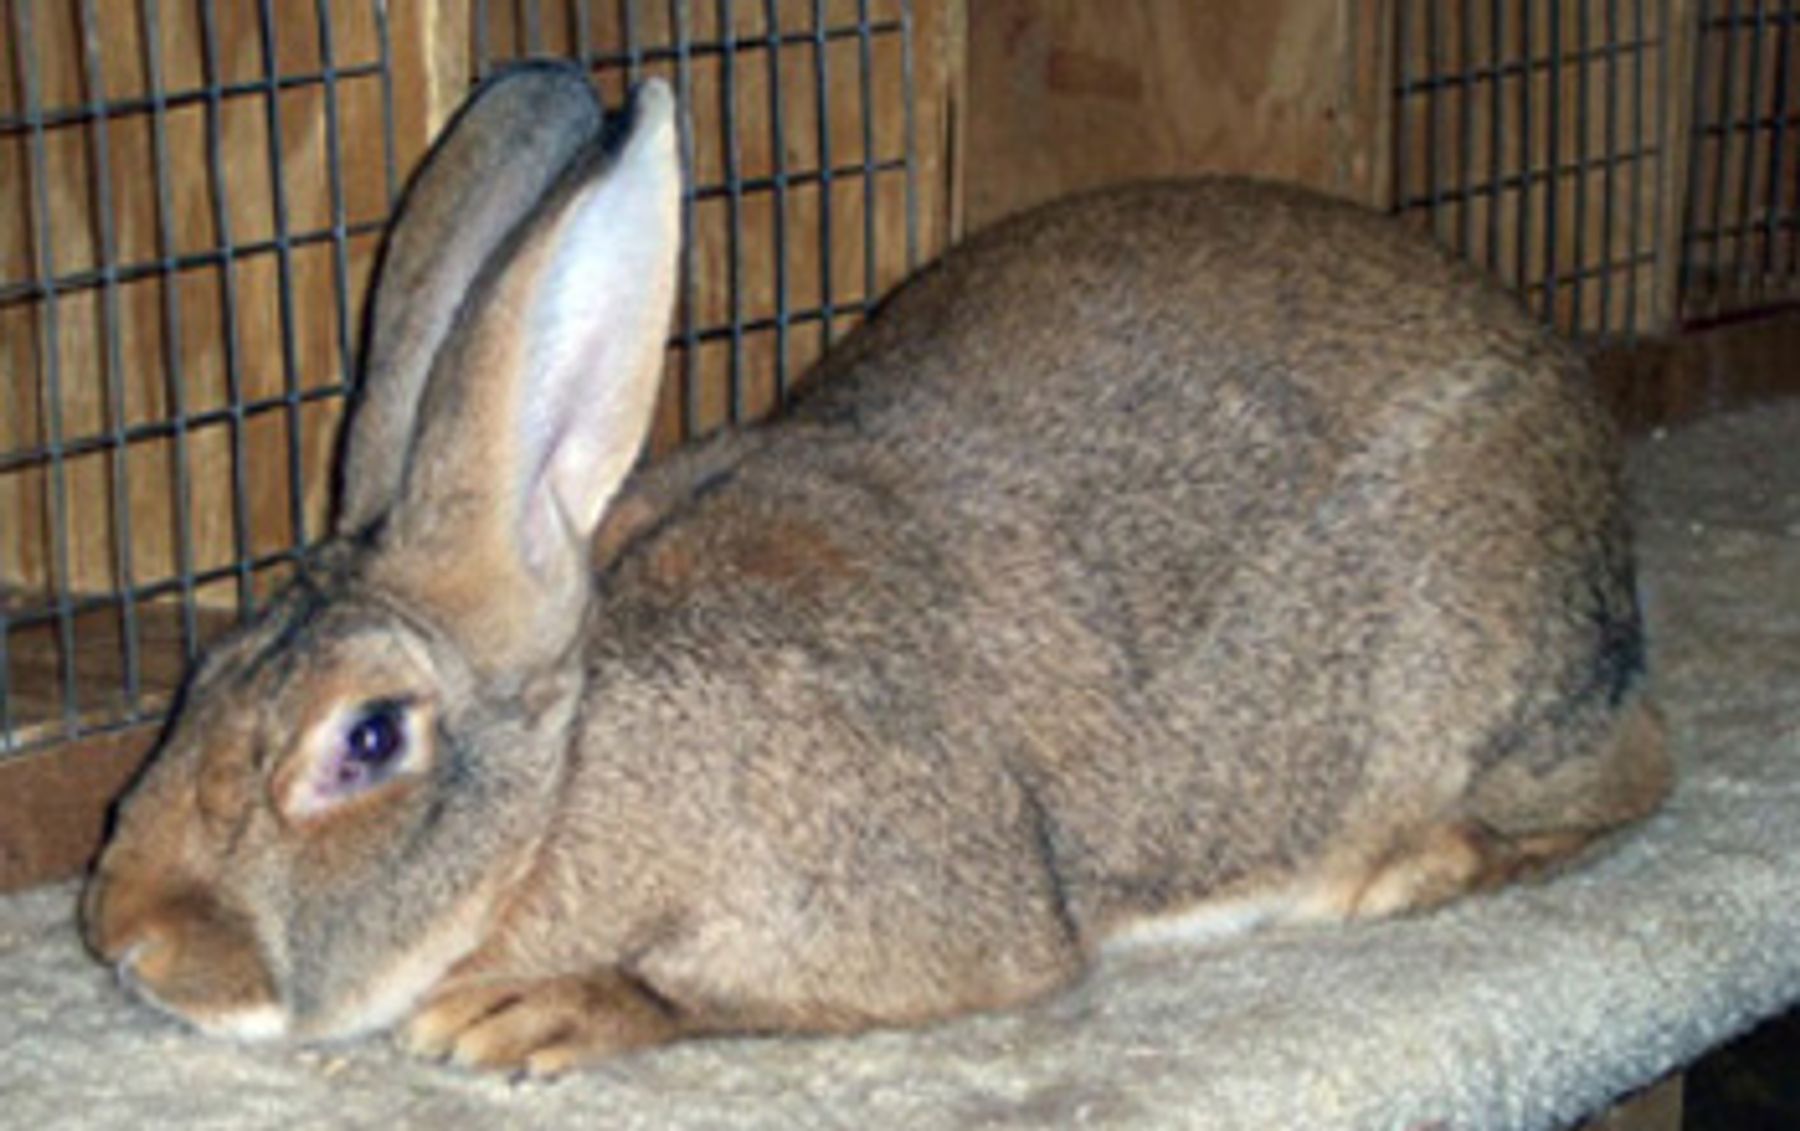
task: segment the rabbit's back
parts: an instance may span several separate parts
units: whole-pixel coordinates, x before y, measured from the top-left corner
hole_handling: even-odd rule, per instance
[[[1301,873],[1350,843],[1377,842],[1406,820],[1437,821],[1493,766],[1515,755],[1547,767],[1600,740],[1639,669],[1638,630],[1608,431],[1571,358],[1494,287],[1385,220],[1350,206],[1259,183],[1219,180],[1114,190],[1043,209],[978,237],[908,288],[829,360],[788,421],[655,474],[698,485],[673,519],[629,551],[607,584],[593,664],[604,723],[590,745],[623,752],[653,743],[705,829],[743,799],[723,794],[751,757],[758,777],[848,816],[800,842],[756,837],[780,868],[811,856],[835,871],[864,835],[897,835],[925,809],[1046,851],[1081,932]],[[684,705],[628,738],[612,729],[645,697]]]

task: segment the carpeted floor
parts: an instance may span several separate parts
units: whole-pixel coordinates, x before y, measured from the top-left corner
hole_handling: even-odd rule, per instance
[[[1140,953],[1115,961],[1070,995],[1019,1013],[854,1039],[716,1041],[657,1051],[551,1085],[516,1086],[410,1062],[379,1041],[329,1050],[242,1049],[198,1040],[128,1004],[81,952],[70,924],[72,889],[62,886],[0,901],[0,1125],[46,1131],[68,1128],[459,1127],[992,1127],[1556,1127],[1683,1062],[1800,997],[1800,403],[1717,419],[1643,444],[1634,463],[1656,675],[1686,775],[1668,810],[1596,866],[1540,887],[1517,889],[1412,921],[1272,935],[1207,950]]]

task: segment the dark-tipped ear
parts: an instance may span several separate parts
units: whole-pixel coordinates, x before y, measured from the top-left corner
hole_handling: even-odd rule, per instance
[[[336,529],[351,534],[378,518],[393,501],[413,437],[418,400],[431,366],[483,265],[511,232],[531,213],[575,156],[598,138],[602,127],[601,105],[581,69],[570,65],[534,61],[497,74],[467,101],[436,143],[410,184],[385,245],[370,309],[359,387],[342,449]]]
[[[433,367],[410,460],[370,565],[382,585],[404,593],[463,642],[476,662],[493,670],[515,669],[560,653],[579,629],[589,592],[590,544],[603,512],[630,472],[650,428],[673,304],[679,247],[681,172],[673,97],[666,84],[654,80],[639,88],[622,135],[578,158],[537,215],[487,272]]]

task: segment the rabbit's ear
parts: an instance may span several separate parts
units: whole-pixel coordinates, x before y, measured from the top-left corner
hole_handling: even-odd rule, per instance
[[[337,530],[348,535],[369,525],[388,508],[396,492],[413,435],[419,397],[432,364],[479,273],[501,242],[532,212],[575,155],[591,144],[603,126],[601,106],[583,72],[572,65],[535,62],[496,75],[466,104],[440,138],[409,187],[386,244],[371,307],[361,383],[346,435],[338,494]]]
[[[558,652],[578,631],[589,588],[589,545],[605,508],[631,469],[648,432],[657,395],[677,271],[681,180],[674,101],[666,84],[652,80],[638,90],[624,134],[578,159],[534,220],[484,278],[437,360],[421,404],[419,429],[396,502],[376,544],[373,562],[386,584],[402,587],[465,643],[483,666],[517,667]]]

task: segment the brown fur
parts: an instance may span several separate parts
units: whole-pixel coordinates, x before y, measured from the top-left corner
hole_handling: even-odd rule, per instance
[[[802,402],[777,425],[709,443],[621,486],[647,423],[667,300],[604,330],[636,350],[611,367],[567,376],[607,411],[582,476],[554,479],[564,448],[534,449],[533,406],[568,391],[532,330],[587,200],[613,177],[667,175],[672,149],[628,164],[578,157],[518,234],[500,238],[415,398],[372,396],[351,437],[412,438],[399,481],[374,486],[295,591],[201,667],[156,764],[133,793],[88,897],[91,940],[169,1009],[194,1017],[220,995],[278,1010],[291,1036],[341,1036],[410,1018],[410,1044],[463,1063],[547,1072],[684,1034],[898,1025],[1017,1003],[1068,985],[1120,933],[1244,900],[1265,917],[1335,919],[1411,911],[1551,865],[1656,806],[1670,780],[1660,727],[1643,693],[1641,636],[1613,437],[1577,361],[1490,284],[1373,214],[1287,188],[1230,179],[1137,186],[1050,206],[981,235],[910,285],[824,364]],[[375,695],[430,723],[398,777],[317,820],[283,818],[331,766],[338,718]],[[161,975],[130,957],[158,917],[207,942],[163,952]],[[428,173],[401,224],[449,225]],[[661,296],[673,277],[673,235],[643,285]],[[223,947],[228,988],[188,990]],[[597,539],[596,499],[614,501],[612,527]],[[477,106],[459,130],[494,128]]]

